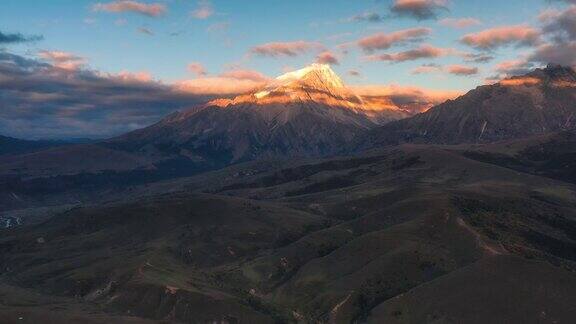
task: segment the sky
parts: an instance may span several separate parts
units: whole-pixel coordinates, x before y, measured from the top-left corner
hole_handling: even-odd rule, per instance
[[[25,138],[109,137],[148,125],[176,110],[197,104],[214,97],[229,96],[256,88],[272,77],[317,62],[330,64],[346,83],[364,93],[369,92],[427,101],[433,104],[479,86],[553,62],[566,65],[576,65],[576,0],[297,0],[116,0],[2,0],[0,4],[0,134]]]

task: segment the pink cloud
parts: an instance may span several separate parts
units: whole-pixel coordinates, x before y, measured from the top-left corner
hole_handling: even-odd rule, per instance
[[[429,28],[412,28],[389,33],[378,33],[361,39],[357,41],[357,45],[365,52],[369,53],[377,50],[388,49],[395,45],[413,41],[417,41],[421,40],[433,31]],[[344,44],[345,47],[348,44]]]
[[[439,24],[444,26],[451,27],[459,29],[462,29],[478,25],[481,25],[482,23],[481,21],[475,18],[446,18],[439,21]]]
[[[451,48],[439,48],[426,44],[424,44],[418,48],[393,54],[389,54],[371,55],[365,58],[371,61],[381,61],[402,62],[416,60],[426,58],[434,58],[446,56],[455,54],[460,53],[456,50]]]
[[[85,65],[86,59],[71,53],[62,51],[40,51],[37,55],[41,58],[48,61],[52,63],[52,65],[58,68],[66,70],[78,70]]]
[[[472,67],[460,65],[451,65],[446,68],[446,69],[450,74],[462,76],[468,76],[475,75],[479,73],[479,69],[476,67]]]
[[[187,70],[197,75],[198,76],[203,76],[207,75],[207,73],[204,67],[201,63],[195,62],[193,62],[189,64],[188,63]]]
[[[529,46],[536,45],[540,38],[540,34],[538,30],[526,25],[517,25],[515,26],[506,26],[487,29],[481,32],[468,34],[461,38],[461,42],[472,47],[485,50],[494,49],[506,45],[515,44],[518,46]]]
[[[200,0],[198,3],[198,8],[191,13],[192,17],[196,18],[197,19],[206,19],[210,17],[214,14],[214,10],[210,1],[206,0]]]
[[[327,51],[320,53],[316,58],[316,62],[319,63],[323,64],[338,65],[339,63],[339,61],[337,57],[332,53],[328,51]]]
[[[133,12],[147,16],[152,17],[156,17],[162,15],[167,11],[165,5],[157,3],[149,4],[142,3],[137,1],[127,0],[120,0],[107,3],[98,3],[93,6],[94,11],[119,12]]]
[[[436,64],[428,64],[417,67],[412,70],[411,69],[411,74],[427,74],[440,72],[444,69],[441,68],[443,67]]]
[[[138,82],[145,83],[152,82],[153,79],[151,74],[148,72],[135,72],[135,73],[127,71],[121,71],[121,72],[112,76],[121,80],[129,82]]]
[[[292,57],[309,52],[314,51],[320,50],[324,48],[322,44],[314,42],[300,41],[293,42],[273,42],[264,44],[254,47],[250,51],[251,53],[260,56],[267,56],[271,57],[288,56]]]

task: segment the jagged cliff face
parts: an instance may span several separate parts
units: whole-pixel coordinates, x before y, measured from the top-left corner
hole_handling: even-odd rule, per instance
[[[328,65],[314,64],[303,69],[282,75],[257,92],[236,97],[232,99],[218,99],[203,105],[170,116],[156,125],[134,132],[111,141],[112,145],[119,145],[125,149],[149,152],[155,154],[180,154],[199,161],[206,160],[216,160],[225,163],[231,163],[260,158],[281,157],[318,157],[338,152],[358,135],[383,123],[407,117],[407,113],[391,104],[374,106],[366,105],[361,98],[348,89]]]
[[[496,84],[479,87],[463,96],[435,107],[426,112],[407,119],[392,123],[370,132],[368,136],[362,139],[363,146],[379,146],[387,144],[394,144],[400,141],[448,144],[463,143],[482,143],[524,137],[558,131],[576,129],[576,73],[572,68],[550,65],[544,69],[538,69],[526,75],[506,79]]]

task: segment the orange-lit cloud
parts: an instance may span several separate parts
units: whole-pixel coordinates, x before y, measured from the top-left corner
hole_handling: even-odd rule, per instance
[[[339,64],[339,60],[338,59],[334,54],[329,51],[326,51],[321,53],[316,57],[316,61],[317,63],[326,64],[337,65]]]
[[[421,41],[433,31],[429,28],[413,28],[409,29],[401,30],[390,33],[379,33],[360,39],[356,43],[364,52],[369,53],[379,50],[388,49],[395,45],[411,42]],[[340,46],[346,47],[351,44],[344,44]]]
[[[461,91],[451,91],[435,90],[410,86],[390,85],[370,85],[366,86],[356,86],[352,87],[357,94],[361,96],[365,100],[377,104],[379,101],[386,102],[392,101],[395,105],[412,113],[416,113],[424,111],[447,100],[456,98],[464,93]]]
[[[487,29],[481,32],[468,34],[461,38],[461,42],[472,47],[485,50],[491,50],[503,46],[513,44],[520,46],[529,46],[536,45],[540,38],[540,34],[538,30],[526,25],[517,25],[515,26],[506,26]]]
[[[61,69],[68,70],[77,70],[82,67],[86,63],[86,59],[71,53],[62,51],[40,51],[38,54],[39,57],[50,62],[54,66]]]
[[[527,86],[536,85],[541,83],[541,80],[537,78],[529,77],[519,77],[521,78],[516,78],[508,79],[500,81],[500,84],[504,86]]]
[[[205,68],[201,63],[195,62],[193,62],[189,64],[188,63],[187,70],[197,75],[198,76],[203,76],[207,75],[207,73]]]
[[[241,79],[226,77],[205,77],[196,79],[179,81],[174,84],[174,88],[180,91],[192,94],[203,95],[212,95],[225,96],[236,95],[251,92],[259,89],[266,84],[265,82],[246,79]]]
[[[191,13],[192,17],[196,18],[197,19],[206,19],[210,17],[214,14],[214,10],[210,1],[206,0],[201,0],[199,1],[198,2],[198,8]]]
[[[322,49],[325,47],[321,44],[316,42],[298,41],[293,42],[273,42],[264,44],[254,47],[250,51],[251,53],[260,56],[266,56],[271,57],[288,56],[292,57],[309,52],[313,51],[317,51]]]
[[[462,29],[474,26],[481,25],[482,23],[479,19],[473,18],[446,18],[439,21],[439,24],[445,26],[460,29]]]
[[[366,57],[367,60],[374,61],[379,61],[402,62],[416,60],[426,58],[436,58],[450,55],[454,55],[460,53],[456,50],[451,48],[439,48],[426,44],[424,44],[418,48],[397,53],[389,54],[371,55]]]
[[[468,76],[475,75],[479,73],[479,69],[476,67],[472,67],[461,65],[451,65],[446,67],[446,69],[450,74],[462,76]]]
[[[147,4],[136,1],[128,0],[120,0],[107,3],[98,3],[93,6],[93,11],[102,11],[119,13],[120,12],[133,12],[147,16],[152,17],[156,17],[161,15],[165,13],[166,9],[165,5],[158,3]]]
[[[248,80],[256,82],[265,82],[271,79],[257,71],[252,70],[234,69],[220,74],[220,77],[232,79],[243,80]]]

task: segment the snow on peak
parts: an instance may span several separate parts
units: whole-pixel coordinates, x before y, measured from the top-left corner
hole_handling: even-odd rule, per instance
[[[333,87],[339,88],[343,88],[344,86],[343,82],[338,76],[331,68],[329,64],[324,64],[314,63],[304,68],[284,74],[276,78],[276,80],[286,82],[292,82],[300,80],[304,80],[312,76],[322,80],[328,84]]]
[[[275,90],[280,88],[301,87],[313,88],[320,90],[341,89],[345,87],[342,81],[329,65],[314,63],[304,68],[284,74],[278,77],[263,90],[254,95],[258,98],[263,98]]]

